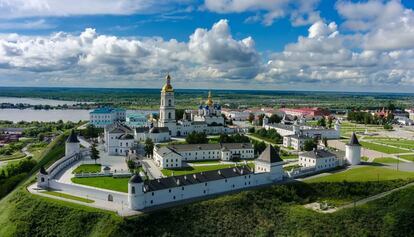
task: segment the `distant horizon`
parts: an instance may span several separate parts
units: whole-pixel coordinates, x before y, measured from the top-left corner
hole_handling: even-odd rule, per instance
[[[256,92],[254,91],[263,92],[300,92],[304,93],[308,92],[330,93],[344,93],[344,94],[348,93],[353,94],[357,93],[358,94],[362,93],[375,94],[392,94],[399,95],[397,94],[406,95],[413,95],[414,97],[414,92],[397,92],[389,91],[391,92],[383,91],[350,91],[328,90],[297,90],[291,89],[293,90],[281,89],[217,89],[213,88],[209,89],[201,88],[174,88],[175,91],[203,91],[207,92],[211,90],[212,91],[237,91]],[[20,89],[29,88],[41,89],[43,88],[48,89],[46,88],[55,89],[67,89],[65,88],[74,89],[103,89],[126,90],[161,90],[161,88],[129,87],[89,87],[67,86],[58,86],[60,87],[52,86],[0,86],[0,88],[22,88]],[[0,95],[0,97],[7,97],[9,96],[4,96]]]

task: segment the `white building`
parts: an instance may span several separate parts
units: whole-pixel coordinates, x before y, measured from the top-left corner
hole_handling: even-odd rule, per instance
[[[174,90],[171,84],[171,79],[170,75],[167,75],[166,82],[161,91],[160,108],[158,127],[168,127],[171,136],[185,136],[194,131],[199,132],[204,132],[207,134],[234,133],[234,129],[225,126],[225,121],[221,114],[221,106],[218,104],[213,102],[211,92],[209,92],[208,100],[206,101],[206,105],[200,105],[197,111],[193,113],[193,110],[189,116],[185,112],[182,119],[177,121],[175,113],[175,103]]]
[[[297,134],[292,134],[294,135],[288,135],[283,137],[283,146],[288,148],[290,147],[294,149],[295,150],[299,151],[303,150],[305,141],[310,138],[306,136]]]
[[[318,171],[330,169],[334,168],[342,164],[342,162],[337,157],[335,154],[325,150],[315,150],[311,151],[302,153],[299,155],[298,164],[303,167],[314,167],[316,172],[317,171]]]
[[[412,119],[402,116],[395,116],[394,119],[398,124],[403,125],[410,126],[414,124],[414,121]]]
[[[282,136],[296,135],[300,135],[310,137],[317,137],[321,139],[323,138],[332,139],[340,139],[340,129],[341,127],[339,121],[337,120],[333,128],[327,128],[316,126],[302,125],[295,121],[293,125],[279,124],[269,124],[267,118],[263,120],[263,127],[268,130],[270,129],[274,129]]]
[[[98,108],[94,110],[89,113],[89,123],[95,126],[96,127],[104,128],[106,126],[111,125],[119,121],[125,121],[126,115],[126,110],[117,108],[102,107],[104,108]]]
[[[150,139],[155,143],[163,142],[168,141],[170,140],[170,136],[169,129],[166,127],[139,127],[134,130],[134,134],[136,141],[143,143],[146,139]]]
[[[250,113],[251,112],[240,110],[224,110],[224,109],[220,112],[225,115],[227,119],[230,119],[236,121],[244,121],[248,120]]]
[[[283,179],[283,162],[277,152],[272,146],[268,146],[265,150],[255,162],[257,168],[254,170],[247,166],[236,167],[198,173],[194,174],[168,177],[154,180],[143,180],[140,176],[136,175],[131,178],[128,185],[128,201],[130,209],[139,210],[164,204],[201,197],[254,187],[261,185],[274,183]]]
[[[156,163],[159,167],[166,168],[176,167],[180,168],[183,161],[221,160],[226,161],[232,160],[234,159],[238,160],[243,159],[254,159],[254,149],[252,143],[223,143],[221,144],[184,144],[170,145],[166,147],[162,147],[156,146],[154,148],[153,157]]]
[[[361,163],[361,146],[357,138],[355,133],[352,133],[352,135],[350,141],[345,146],[346,153],[345,158],[348,164],[353,165],[357,165]]]

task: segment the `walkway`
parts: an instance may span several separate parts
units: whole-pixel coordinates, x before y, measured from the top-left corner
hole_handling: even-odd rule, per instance
[[[361,156],[369,157],[368,158],[368,162],[373,162],[375,158],[386,157],[390,157],[390,154],[388,154],[372,150],[366,149],[367,148],[362,148],[361,151]],[[331,147],[335,148],[339,150],[345,151],[345,143],[339,140],[328,140],[328,146]]]
[[[145,168],[146,166],[146,170],[148,175],[150,179],[156,179],[164,177],[159,168],[152,159],[145,159],[141,161],[143,162],[142,163]]]
[[[49,195],[43,193],[44,190],[37,188],[37,183],[35,183],[27,187],[27,189],[30,193],[42,196],[59,200],[65,201],[82,205],[115,212],[119,215],[122,216],[130,216],[135,215],[143,213],[141,212],[132,210],[128,208],[128,204],[126,203],[118,204],[118,203],[106,201],[98,199],[92,199],[88,197],[83,197],[84,198],[90,199],[94,201],[93,203],[88,203],[70,199]],[[61,191],[54,191],[57,192],[62,193],[74,196],[78,196],[76,194],[63,192]],[[79,195],[78,197],[82,197],[82,196]]]
[[[387,191],[379,194],[362,199],[353,203],[348,204],[343,206],[341,206],[335,209],[335,211],[342,210],[340,209],[350,208],[358,206],[363,205],[371,201],[373,201],[384,197],[392,193],[409,187],[414,186],[414,183],[410,183],[404,186]]]

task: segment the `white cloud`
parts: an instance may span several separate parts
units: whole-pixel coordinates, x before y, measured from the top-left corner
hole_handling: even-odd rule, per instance
[[[189,42],[180,42],[173,39],[167,41],[161,38],[125,38],[108,35],[100,35],[94,29],[88,28],[78,35],[74,35],[61,32],[48,36],[23,36],[15,34],[0,35],[0,69],[26,74],[35,73],[44,81],[59,81],[64,83],[77,81],[81,83],[90,80],[96,80],[100,83],[114,83],[118,86],[118,82],[131,80],[137,82],[163,78],[166,72],[171,72],[180,80],[207,81],[212,79],[229,80],[235,79],[239,80],[250,79],[257,74],[260,59],[254,47],[254,41],[250,37],[240,40],[235,40],[231,35],[227,20],[220,20],[210,29],[197,29],[190,37]]]
[[[360,90],[370,90],[374,88],[381,88],[385,90],[395,89],[401,86],[408,88],[412,88],[412,83],[414,80],[414,72],[413,59],[414,47],[407,50],[385,50],[381,48],[372,47],[376,49],[365,49],[366,40],[370,33],[363,35],[359,34],[349,35],[342,34],[338,31],[335,22],[328,24],[321,22],[315,22],[309,29],[309,35],[305,37],[300,36],[297,42],[286,45],[283,52],[272,54],[266,68],[261,73],[257,75],[256,80],[262,83],[276,83],[282,85],[286,85],[293,84],[297,86],[302,84],[310,86],[315,85],[328,85],[332,88],[334,87],[339,90],[346,87],[360,88]]]
[[[47,23],[44,19],[40,19],[38,20],[31,21],[17,22],[0,22],[0,30],[23,30],[44,29],[50,29],[55,28],[55,26],[49,23]]]
[[[260,20],[266,25],[271,25],[274,20],[288,16],[291,20],[293,25],[298,26],[303,25],[307,25],[320,20],[319,12],[315,10],[320,0],[205,0],[204,7],[211,11],[219,13],[230,13],[253,12],[259,13],[264,12],[264,14],[257,15],[253,17],[249,17],[247,21],[262,19]]]
[[[384,2],[373,0],[361,3],[355,3],[348,1],[341,1],[336,6],[340,15],[345,19],[343,26],[347,29],[354,31],[362,31],[366,33],[364,37],[364,48],[370,50],[392,50],[414,48],[414,14],[413,10],[405,8],[400,1],[395,0]]]
[[[109,15],[127,15],[135,13],[140,13],[144,14],[174,10],[177,6],[191,2],[190,0],[124,0],[120,1],[114,0],[0,0],[0,18],[13,18],[34,17],[57,16],[84,15],[111,14]]]

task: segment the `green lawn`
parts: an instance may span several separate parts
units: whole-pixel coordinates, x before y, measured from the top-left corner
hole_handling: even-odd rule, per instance
[[[79,166],[74,170],[72,172],[73,174],[88,173],[97,173],[101,172],[101,164],[83,164]]]
[[[174,173],[174,176],[184,175],[189,174],[198,173],[206,171],[216,170],[225,168],[234,167],[234,165],[224,164],[220,164],[222,165],[214,165],[198,166],[188,167],[176,169],[162,169],[161,172],[166,176],[172,176]],[[251,162],[247,165],[253,168],[255,163]],[[241,165],[243,165],[243,163],[238,164]]]
[[[193,164],[220,164],[220,161],[216,160],[204,160],[202,161],[185,161],[185,162]]]
[[[364,156],[362,156],[361,159],[363,161],[368,161],[370,159],[368,157]]]
[[[414,162],[414,154],[412,155],[400,155],[399,157],[410,161]]]
[[[381,158],[375,158],[374,162],[383,163],[398,163],[398,160],[394,158],[390,157],[385,157]],[[402,162],[401,160],[400,162]]]
[[[276,145],[277,147],[277,143],[271,139],[263,137],[262,137],[257,134],[250,133],[249,136],[251,136],[252,139],[260,141],[264,141],[273,144],[271,145]]]
[[[23,153],[19,151],[14,152],[13,154],[9,155],[0,155],[0,160],[10,160],[24,158],[26,155]]]
[[[95,187],[99,188],[112,190],[120,192],[124,192],[127,193],[128,191],[128,184],[129,178],[123,178],[103,177],[102,177],[80,178],[74,178],[71,179],[73,183]]]
[[[397,148],[391,147],[385,145],[381,145],[368,142],[362,141],[360,141],[360,143],[363,147],[368,149],[377,151],[389,154],[400,153],[404,153],[409,151]]]
[[[46,192],[41,192],[48,195],[50,195],[55,196],[67,199],[69,199],[82,202],[89,203],[94,203],[95,201],[93,200],[80,197],[67,194],[59,192],[49,191],[44,191]]]
[[[363,167],[355,168],[342,172],[331,174],[333,175],[324,176],[306,180],[305,182],[309,183],[324,182],[343,182],[341,181],[356,182],[379,181],[388,180],[403,179],[414,178],[414,172],[408,172],[398,171],[391,169],[380,167],[373,166],[371,167]]]
[[[288,159],[298,159],[298,155],[292,154],[290,154],[285,156],[281,155],[281,157],[283,160]]]

